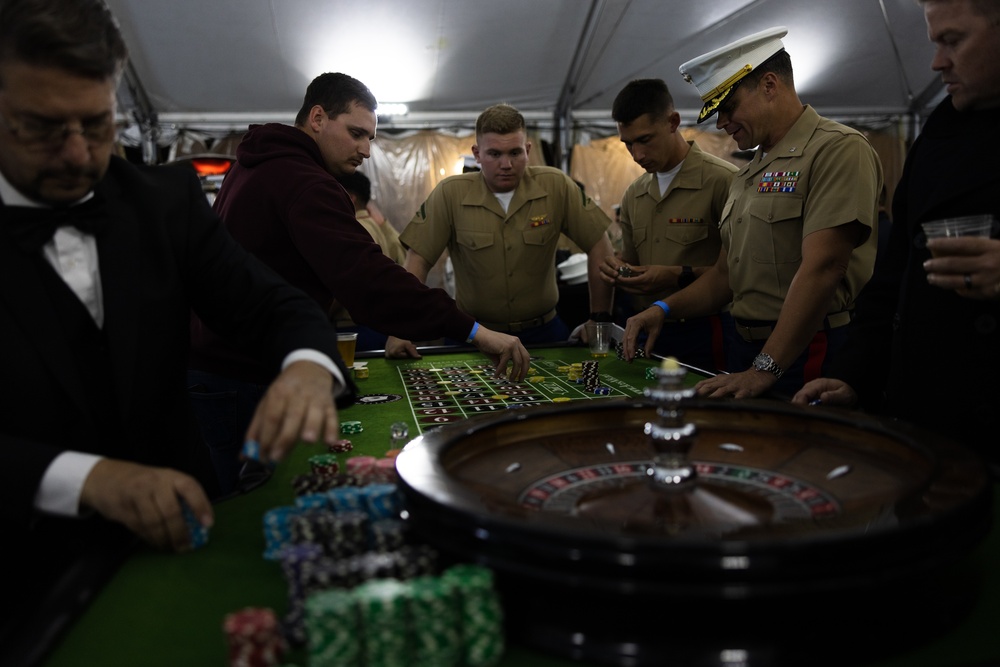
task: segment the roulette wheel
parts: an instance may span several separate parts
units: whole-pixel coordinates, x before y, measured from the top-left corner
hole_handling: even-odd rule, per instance
[[[624,665],[859,664],[956,623],[975,594],[974,575],[959,566],[990,527],[990,476],[977,456],[963,447],[901,424],[826,408],[802,408],[769,400],[700,401],[682,387],[676,372],[660,371],[660,385],[640,399],[536,407],[443,426],[409,442],[397,459],[400,489],[411,530],[446,553],[487,564],[496,571],[512,639],[560,655],[598,663]]]

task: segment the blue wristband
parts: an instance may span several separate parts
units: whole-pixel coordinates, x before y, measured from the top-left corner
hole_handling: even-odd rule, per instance
[[[474,322],[473,326],[468,337],[466,341],[468,343],[472,343],[477,333],[480,326],[478,322]]]
[[[670,314],[671,310],[668,304],[662,301],[657,300],[659,301],[655,301],[653,305],[657,306],[663,310],[664,315],[665,319]]]

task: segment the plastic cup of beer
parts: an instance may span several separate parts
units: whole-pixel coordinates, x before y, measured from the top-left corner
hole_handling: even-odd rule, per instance
[[[938,238],[959,237],[967,236],[990,237],[996,219],[991,215],[977,215],[936,220],[923,223],[922,228],[927,240]]]
[[[608,356],[610,346],[612,327],[612,322],[587,322],[586,327],[587,334],[591,355],[592,357],[601,358]]]
[[[338,351],[346,367],[350,369],[354,364],[357,339],[358,333],[337,333],[337,341]]]

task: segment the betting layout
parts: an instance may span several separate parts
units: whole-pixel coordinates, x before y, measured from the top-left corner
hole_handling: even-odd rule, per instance
[[[432,361],[414,362],[399,366],[398,370],[417,425],[421,432],[432,427],[498,411],[546,403],[633,397],[642,395],[642,388],[634,386],[606,372],[611,363],[593,364],[534,358],[525,381],[517,382],[493,377],[493,366],[480,360],[436,363]]]

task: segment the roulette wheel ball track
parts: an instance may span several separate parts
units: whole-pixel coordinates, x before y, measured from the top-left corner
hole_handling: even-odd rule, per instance
[[[401,490],[412,530],[439,549],[495,568],[512,639],[559,655],[612,665],[715,665],[856,664],[927,637],[956,623],[974,599],[975,572],[956,574],[954,566],[974,548],[989,527],[991,503],[989,477],[979,459],[964,448],[910,428],[851,413],[798,407],[766,401],[689,401],[684,416],[698,431],[690,456],[698,471],[697,484],[683,491],[665,490],[650,483],[646,472],[654,451],[642,427],[658,418],[655,406],[645,401],[617,401],[599,405],[544,407],[442,427],[409,443],[397,460]]]

